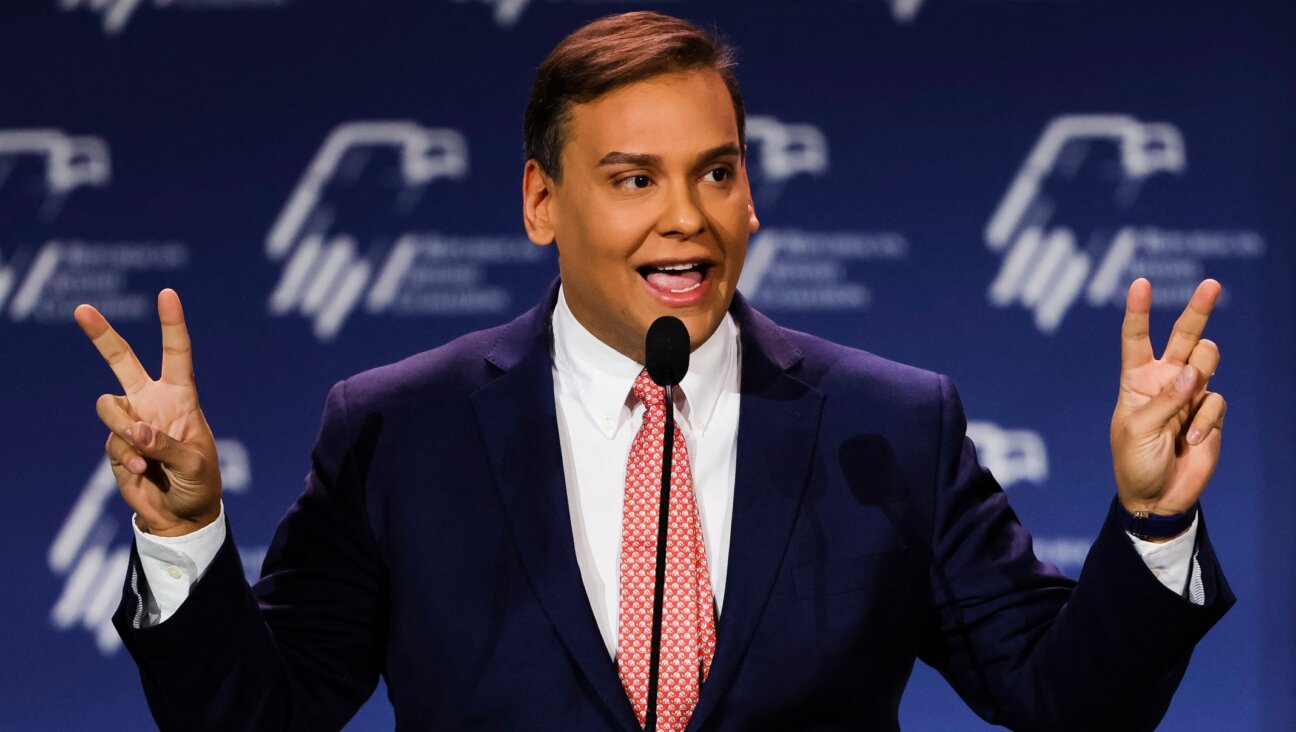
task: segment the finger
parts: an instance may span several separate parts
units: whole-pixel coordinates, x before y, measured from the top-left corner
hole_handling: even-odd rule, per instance
[[[1138,278],[1130,286],[1127,296],[1126,310],[1122,328],[1122,369],[1132,369],[1151,361],[1154,357],[1149,334],[1149,317],[1151,301],[1151,286],[1147,279]]]
[[[1227,404],[1224,398],[1219,393],[1208,393],[1193,419],[1187,432],[1186,439],[1190,445],[1199,445],[1208,437],[1213,429],[1221,429],[1227,409]]]
[[[135,416],[126,397],[110,394],[105,394],[100,396],[96,403],[96,411],[101,420],[113,433],[129,440],[128,430],[136,420]]]
[[[96,403],[96,410],[101,420],[111,431],[105,450],[110,459],[124,466],[133,473],[142,474],[148,466],[131,444],[132,429],[136,421],[129,409],[129,402],[125,397],[108,394],[103,394]]]
[[[1212,279],[1206,279],[1200,283],[1185,309],[1176,322],[1162,358],[1177,364],[1184,364],[1197,344],[1221,292],[1221,287],[1218,282]]]
[[[84,304],[77,307],[74,313],[74,318],[108,364],[127,394],[133,393],[152,381],[128,344],[109,324],[102,314],[92,306]]]
[[[105,452],[114,465],[121,465],[131,472],[137,475],[143,474],[147,469],[147,463],[129,443],[114,433],[110,433],[105,446]]]
[[[158,311],[161,324],[163,354],[161,374],[161,380],[177,385],[193,385],[193,375],[190,339],[184,319],[183,311],[178,294],[168,287],[158,294]]]
[[[1192,400],[1201,376],[1194,367],[1185,365],[1175,379],[1166,384],[1162,391],[1130,416],[1128,425],[1133,434],[1146,434],[1159,431],[1189,405]]]
[[[1220,358],[1220,353],[1217,345],[1209,339],[1201,339],[1188,357],[1188,364],[1193,366],[1203,376],[1205,381],[1209,381],[1217,371]]]
[[[196,473],[201,466],[203,458],[197,449],[174,438],[146,422],[136,421],[130,427],[129,442],[143,457],[161,462],[179,472],[191,474]]]

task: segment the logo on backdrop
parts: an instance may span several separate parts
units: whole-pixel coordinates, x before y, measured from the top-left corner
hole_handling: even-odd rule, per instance
[[[757,306],[772,311],[867,311],[873,304],[873,292],[857,276],[863,262],[899,261],[908,257],[909,244],[902,234],[888,231],[823,231],[763,228],[751,240],[738,288]],[[796,181],[828,175],[830,159],[828,139],[819,127],[802,123],[786,123],[774,117],[756,115],[748,118],[749,170],[758,214],[764,215],[774,207],[788,185],[796,185]]]
[[[988,298],[995,307],[1023,306],[1033,313],[1035,325],[1042,333],[1055,333],[1068,312],[1082,299],[1091,306],[1123,305],[1125,288],[1132,279],[1145,275],[1154,283],[1156,307],[1181,308],[1190,297],[1209,260],[1261,258],[1265,243],[1256,232],[1244,230],[1181,230],[1128,222],[1143,187],[1155,177],[1182,177],[1187,171],[1186,149],[1181,131],[1170,123],[1141,121],[1125,115],[1067,115],[1051,120],[1019,170],[989,222],[984,235],[987,248],[1003,257],[999,272],[989,288]]]
[[[1005,489],[1019,483],[1031,483],[1042,486],[1047,480],[1049,474],[1047,450],[1040,433],[1027,429],[1005,429],[992,422],[970,421],[967,425],[966,434],[975,446],[979,460]]]
[[[28,185],[40,202],[35,214],[44,222],[56,218],[68,195],[74,190],[84,187],[106,187],[111,181],[111,163],[108,145],[102,138],[90,135],[73,136],[57,129],[37,129],[0,130],[0,186],[6,185],[22,158],[29,156],[38,162],[40,178]]]
[[[456,316],[505,313],[513,306],[510,291],[488,281],[495,266],[532,265],[547,261],[547,253],[520,236],[451,236],[427,229],[427,206],[419,206],[434,183],[465,179],[469,171],[468,145],[462,134],[454,129],[426,128],[412,121],[366,121],[344,123],[331,131],[296,186],[266,238],[266,256],[284,266],[268,305],[273,315],[299,314],[311,320],[315,335],[324,342],[335,338],[357,307],[372,315],[386,313],[410,316]]]
[[[799,175],[821,177],[827,174],[829,167],[829,155],[827,138],[817,126],[801,123],[784,123],[774,117],[764,116],[753,116],[746,119],[746,131],[752,168],[753,196],[766,205],[773,205],[781,193],[786,182]]]
[[[126,576],[132,538],[129,509],[121,498],[107,457],[98,463],[48,549],[47,564],[54,575],[64,580],[63,590],[50,611],[50,623],[63,632],[82,628],[92,635],[97,648],[104,655],[112,655],[122,644],[111,622],[111,617],[120,599]],[[236,439],[221,439],[217,441],[224,496],[247,494],[252,481],[249,455],[244,445]],[[258,573],[266,547],[252,547],[239,550],[246,571],[253,576]]]
[[[173,8],[183,10],[213,11],[218,10],[252,9],[284,7],[290,4],[291,0],[58,0],[59,9],[65,12],[85,10],[98,14],[103,31],[108,36],[117,35],[123,31],[135,16],[136,12],[148,5],[156,9]]]
[[[128,284],[131,274],[174,271],[187,266],[190,253],[185,245],[173,242],[92,241],[83,236],[60,235],[61,219],[70,200],[85,189],[107,189],[112,181],[112,165],[109,146],[102,138],[91,135],[72,135],[57,129],[0,129],[0,234],[0,313],[12,321],[67,322],[78,303],[92,302],[116,321],[128,321],[150,316],[152,295],[144,291],[132,291]]]

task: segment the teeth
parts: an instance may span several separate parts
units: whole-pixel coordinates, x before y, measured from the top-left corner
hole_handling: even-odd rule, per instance
[[[656,269],[664,271],[684,271],[692,269],[698,266],[695,264],[678,264],[674,265],[669,265],[660,267],[656,267]]]
[[[698,288],[701,284],[700,281],[686,288],[678,289],[672,289],[671,292],[678,294],[686,293]]]

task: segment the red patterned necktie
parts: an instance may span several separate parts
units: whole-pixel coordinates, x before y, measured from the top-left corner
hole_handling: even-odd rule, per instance
[[[683,731],[697,703],[701,681],[707,677],[715,651],[716,635],[712,591],[702,531],[695,498],[687,450],[680,428],[675,426],[673,446],[657,699],[657,729],[663,732]],[[635,381],[631,391],[645,406],[643,422],[632,444],[626,469],[620,565],[619,640],[617,658],[619,675],[641,725],[646,722],[651,647],[654,588],[666,409],[664,388],[655,384],[644,370]]]

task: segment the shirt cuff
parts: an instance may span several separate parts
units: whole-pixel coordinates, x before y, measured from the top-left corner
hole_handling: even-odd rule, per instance
[[[142,569],[147,580],[149,593],[140,593],[145,612],[141,620],[142,628],[160,624],[169,618],[186,599],[193,584],[201,578],[214,559],[226,537],[226,531],[222,500],[217,518],[210,524],[196,531],[177,537],[154,536],[141,530],[136,522],[136,515],[132,515],[131,522]]]
[[[1188,529],[1178,536],[1163,543],[1146,541],[1127,533],[1135,549],[1154,576],[1171,591],[1185,596],[1195,604],[1204,605],[1204,593],[1200,592],[1200,570],[1195,553],[1196,543],[1200,514],[1198,514]]]

